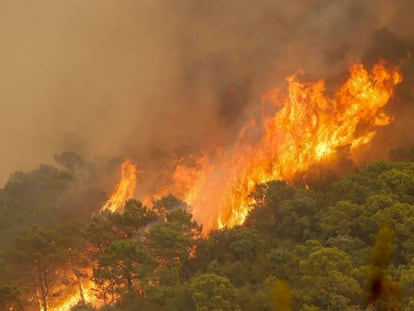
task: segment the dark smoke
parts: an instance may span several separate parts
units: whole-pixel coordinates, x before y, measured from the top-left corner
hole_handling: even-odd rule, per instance
[[[38,163],[52,161],[53,155],[65,150],[73,151],[86,158],[134,157],[151,170],[161,171],[167,160],[189,152],[196,153],[201,150],[211,150],[232,141],[250,108],[258,105],[261,93],[269,88],[284,84],[284,77],[302,69],[312,79],[345,77],[350,64],[358,60],[370,65],[383,58],[400,65],[405,78],[389,110],[395,115],[395,124],[380,131],[373,148],[363,151],[373,157],[382,157],[388,149],[413,142],[412,128],[414,67],[412,58],[407,57],[414,47],[414,21],[411,16],[414,6],[412,0],[330,0],[304,0],[298,1],[276,0],[230,0],[220,1],[198,0],[119,0],[29,1],[1,0],[0,5],[0,35],[2,42],[0,53],[0,184],[4,183],[12,171],[34,168]]]

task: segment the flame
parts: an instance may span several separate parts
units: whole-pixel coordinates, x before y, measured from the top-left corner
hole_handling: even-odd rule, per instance
[[[173,184],[147,197],[147,201],[171,193],[189,203],[195,219],[202,224],[205,232],[213,228],[232,227],[244,222],[254,201],[250,196],[256,185],[275,179],[281,179],[291,182],[296,175],[305,172],[315,165],[335,158],[339,149],[346,150],[352,157],[355,150],[371,141],[375,135],[376,128],[390,123],[393,119],[385,113],[383,109],[393,95],[395,86],[403,80],[398,69],[386,66],[385,62],[380,62],[369,71],[360,64],[351,65],[349,77],[332,96],[326,96],[324,79],[311,83],[300,82],[296,74],[287,78],[288,86],[287,92],[279,88],[272,89],[262,95],[262,118],[253,118],[241,129],[238,139],[231,148],[219,149],[214,156],[204,156],[194,161],[197,165],[189,166],[179,162],[171,177]],[[135,189],[135,165],[128,159],[122,165],[121,170],[122,178],[111,197],[101,210],[119,211],[127,199],[131,198]]]
[[[98,299],[96,295],[96,288],[95,283],[91,280],[92,274],[92,268],[84,268],[81,272],[83,276],[80,278],[71,273],[67,270],[64,269],[55,271],[55,273],[60,275],[60,277],[66,276],[67,278],[65,283],[57,284],[51,288],[51,292],[48,298],[48,310],[53,311],[68,311],[77,305],[83,303],[97,308],[103,306],[103,302],[102,299]],[[41,306],[43,304],[39,301],[40,311],[45,311]],[[36,293],[39,300],[40,299],[40,293]]]
[[[124,206],[126,201],[132,198],[134,194],[136,186],[136,167],[131,160],[125,160],[121,166],[121,178],[120,182],[116,185],[115,189],[112,194],[108,201],[104,204],[100,211],[101,212],[108,210],[112,212],[121,211]]]
[[[64,298],[63,302],[58,303],[54,306],[49,307],[48,310],[55,311],[68,311],[75,306],[78,305],[81,300],[80,293],[76,292]],[[82,290],[85,304],[89,304],[97,307],[98,306],[102,305],[102,303],[98,303],[98,301],[94,293],[95,284],[91,280],[87,280],[82,283]]]
[[[196,157],[191,155],[180,159],[173,164],[173,168],[171,173],[167,175],[167,180],[171,182],[166,186],[164,185],[152,193],[145,195],[142,201],[146,206],[150,206],[155,201],[165,196],[172,194],[185,202],[191,202],[194,198],[197,187],[196,185],[200,184],[205,176],[205,173],[209,170],[210,166],[206,155]],[[185,162],[190,162],[190,164]]]
[[[291,183],[296,174],[305,172],[314,165],[335,158],[339,149],[345,149],[351,154],[361,146],[369,143],[375,135],[376,128],[390,123],[393,119],[385,113],[384,108],[394,94],[395,86],[402,81],[402,76],[397,69],[387,67],[384,62],[380,62],[369,71],[359,64],[351,65],[349,77],[332,96],[325,95],[325,80],[309,83],[300,82],[296,74],[287,78],[288,86],[287,92],[277,88],[265,92],[261,97],[263,111],[261,119],[252,119],[241,129],[237,142],[229,149],[218,149],[214,156],[204,156],[194,160],[195,165],[189,166],[181,163],[176,166],[171,178],[174,183],[149,198],[159,197],[171,193],[189,203],[194,217],[203,227],[205,233],[212,229],[238,225],[244,222],[255,200],[250,195],[257,184],[280,178]],[[136,184],[136,167],[130,159],[121,164],[121,179],[110,198],[100,210],[121,211],[126,201],[134,195]],[[74,294],[67,297],[56,307],[49,309],[57,311],[68,310],[79,302],[79,294]],[[85,300],[96,305],[96,298],[93,293],[94,283],[90,280],[82,283]]]
[[[396,85],[402,81],[402,76],[396,68],[387,68],[384,62],[380,62],[369,72],[360,64],[352,65],[348,80],[331,96],[325,95],[325,81],[321,80],[314,83],[301,83],[296,75],[288,77],[288,90],[284,97],[279,95],[283,93],[278,89],[271,90],[262,96],[262,101],[271,102],[276,112],[272,115],[265,116],[260,129],[255,119],[251,120],[240,132],[239,139],[233,148],[223,152],[210,161],[209,168],[205,170],[205,175],[198,179],[191,190],[190,203],[196,220],[201,223],[206,231],[213,228],[230,227],[244,223],[254,201],[249,195],[257,184],[276,179],[292,181],[296,174],[307,171],[312,165],[334,158],[339,148],[346,148],[351,153],[359,147],[370,142],[375,135],[376,127],[387,125],[393,120],[382,110],[392,96]],[[250,142],[249,135],[253,137],[258,132],[262,134],[255,143]]]

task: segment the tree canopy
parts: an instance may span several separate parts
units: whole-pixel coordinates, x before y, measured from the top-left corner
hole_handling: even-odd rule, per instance
[[[79,304],[74,310],[96,310],[93,306],[85,305],[83,284],[89,280],[95,283],[94,296],[106,304],[102,310],[230,310],[253,311],[286,310],[373,310],[378,307],[387,310],[411,310],[414,305],[414,183],[414,163],[410,161],[390,162],[377,162],[313,190],[279,181],[273,181],[257,186],[253,195],[256,201],[244,225],[212,231],[206,236],[202,235],[201,226],[194,221],[185,203],[170,195],[155,202],[153,207],[148,207],[136,200],[126,202],[124,213],[90,214],[76,222],[66,215],[60,199],[67,195],[82,170],[93,171],[93,165],[85,162],[74,154],[62,154],[58,159],[63,168],[44,166],[30,173],[15,173],[0,192],[0,252],[0,307],[33,310],[52,308],[70,294],[75,295],[78,290]]]

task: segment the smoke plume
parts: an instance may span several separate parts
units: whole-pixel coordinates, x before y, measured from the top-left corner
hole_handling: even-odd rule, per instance
[[[412,0],[346,0],[261,0],[253,2],[248,0],[209,1],[205,0],[91,0],[55,1],[47,0],[29,1],[1,0],[0,5],[0,35],[2,42],[0,53],[0,184],[4,184],[12,171],[32,169],[40,163],[52,161],[53,155],[65,150],[73,151],[87,158],[134,157],[155,171],[161,170],[166,160],[184,153],[211,150],[231,142],[251,109],[260,103],[260,94],[272,87],[284,85],[286,76],[301,70],[311,79],[327,78],[328,84],[343,79],[350,64],[357,61],[370,65],[382,58],[400,65],[405,78],[390,109],[395,117],[395,124],[380,131],[373,149],[365,150],[366,155],[382,157],[386,149],[413,142],[412,134],[414,65],[409,55],[414,47],[414,21],[411,16],[414,6]]]

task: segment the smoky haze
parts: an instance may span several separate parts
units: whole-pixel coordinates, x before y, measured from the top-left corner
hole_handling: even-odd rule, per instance
[[[46,1],[0,0],[0,186],[13,171],[32,169],[40,163],[51,162],[54,154],[68,149],[87,157],[108,157],[144,155],[151,158],[154,154],[174,152],[187,147],[204,149],[228,143],[235,134],[249,107],[257,105],[262,92],[277,85],[283,85],[285,76],[302,69],[311,79],[343,77],[349,65],[359,60],[371,65],[381,57],[401,65],[405,80],[395,110],[396,115],[404,110],[404,118],[396,118],[396,123],[378,139],[384,144],[408,141],[407,126],[411,126],[413,68],[412,61],[407,55],[413,46],[414,32],[413,22],[414,3],[410,0],[385,1],[345,0],[340,1],[314,0],[289,1],[285,0],[231,0],[221,1],[195,0],[94,0]]]

